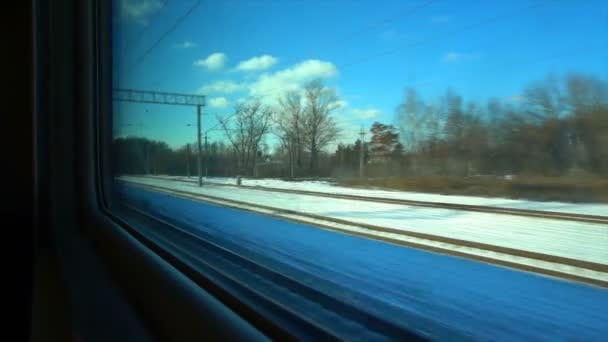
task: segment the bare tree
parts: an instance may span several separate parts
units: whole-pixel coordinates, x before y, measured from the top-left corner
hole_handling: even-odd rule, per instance
[[[304,112],[301,99],[301,95],[295,91],[290,91],[280,98],[278,107],[274,115],[274,121],[276,125],[275,129],[277,134],[281,140],[282,146],[288,150],[289,162],[292,178],[294,175],[294,163],[296,163],[298,168],[302,169],[302,162],[304,135]]]
[[[310,153],[309,173],[313,174],[317,172],[318,156],[320,151],[337,138],[339,132],[336,124],[330,114],[339,107],[338,102],[338,98],[333,90],[326,88],[320,80],[314,80],[307,84],[304,91],[305,104],[304,117],[303,121],[304,125],[304,129],[305,147]]]
[[[435,146],[440,138],[442,130],[442,109],[440,105],[426,104],[413,87],[405,90],[405,97],[402,103],[397,106],[396,111],[396,121],[399,127],[400,139],[404,144],[404,148],[410,155],[409,170],[415,174],[424,171],[419,168],[425,159],[431,159],[434,154]]]
[[[256,157],[260,148],[261,139],[270,131],[272,112],[270,108],[262,104],[260,100],[254,99],[236,104],[235,113],[232,117],[231,123],[219,117],[217,118],[225,132],[226,136],[232,145],[234,149],[237,162],[237,167],[240,173],[247,173],[254,174],[256,162]]]
[[[424,105],[417,95],[415,89],[409,87],[406,91],[405,101],[398,106],[396,110],[396,121],[399,126],[402,140],[405,142],[406,149],[410,151],[414,151],[418,149],[420,144],[423,139],[425,119],[424,112]]]
[[[605,82],[592,76],[582,74],[570,73],[566,79],[566,97],[569,104],[569,108],[573,115],[579,115],[588,111],[605,103],[606,99],[608,99],[608,87]]]
[[[560,86],[560,81],[558,77],[554,75],[549,75],[544,80],[536,82],[530,86],[526,88],[523,94],[529,117],[534,121],[540,121],[548,119],[557,119],[563,114],[566,108],[566,97],[563,93],[563,90]]]

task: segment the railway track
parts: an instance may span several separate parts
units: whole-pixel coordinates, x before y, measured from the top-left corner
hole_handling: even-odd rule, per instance
[[[306,307],[311,305],[300,302],[303,306],[294,309],[283,302],[272,299],[273,296],[298,297],[305,302],[316,303],[323,303],[323,308],[331,315],[338,315],[351,323],[345,324],[348,330],[353,327],[348,324],[358,324],[362,326],[373,326],[376,331],[392,339],[406,338],[418,340],[420,336],[415,335],[401,326],[378,317],[361,308],[351,305],[308,286],[293,277],[283,274],[222,246],[205,237],[181,228],[150,213],[122,201],[121,206],[144,217],[148,220],[156,221],[172,228],[168,230],[147,230],[146,236],[152,237],[154,241],[162,241],[165,246],[189,265],[196,267],[201,267],[216,279],[231,287],[237,286],[246,296],[252,306],[272,307],[278,315],[274,320],[292,319],[287,324],[291,326],[295,324],[309,334],[308,339],[341,340],[340,329],[335,329],[328,328],[316,320],[306,318]],[[260,288],[252,285],[264,281]]]
[[[325,229],[401,245],[503,266],[608,288],[608,265],[604,264],[523,250],[417,232],[389,228],[279,208],[235,200],[184,190],[178,190],[162,186],[146,184],[133,181],[122,180],[123,182],[147,189],[157,191],[192,200],[206,202],[253,212],[291,221],[312,225]]]
[[[401,199],[383,198],[379,197],[332,193],[304,190],[287,189],[268,187],[230,184],[210,182],[204,183],[218,186],[235,187],[245,189],[305,195],[332,198],[391,204],[457,210],[518,216],[571,221],[601,224],[608,224],[608,216],[582,214],[528,209],[519,209],[489,206],[425,201]],[[170,178],[145,176],[143,177],[191,183],[196,184],[196,180],[191,180],[180,178]]]

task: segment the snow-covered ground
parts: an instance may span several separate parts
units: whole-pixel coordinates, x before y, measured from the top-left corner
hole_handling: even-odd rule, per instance
[[[239,188],[207,185],[200,189],[193,184],[158,178],[140,177],[123,177],[122,179],[143,184],[155,185],[194,192],[233,200],[285,209],[378,226],[453,238],[518,249],[604,264],[608,264],[608,226],[604,225],[547,219],[533,218],[433,208],[428,208],[340,199],[317,197],[306,195],[266,192]]]
[[[471,340],[525,341],[533,340],[586,341],[604,341],[608,335],[608,290],[554,279],[471,261],[332,232],[253,213],[195,201],[133,187],[123,187],[123,197],[131,204],[185,227],[202,236],[263,264],[346,303],[366,310],[382,318],[418,331],[428,331],[432,339],[455,340],[463,336]],[[273,299],[286,306],[299,306],[291,296],[283,298],[274,293],[270,293]],[[231,193],[238,189],[223,187],[207,187],[198,191],[217,191]],[[442,225],[457,217],[438,215],[434,224]],[[455,333],[449,336],[441,335],[437,325]],[[311,309],[305,314],[314,321],[319,316]],[[405,212],[420,213],[419,208],[401,208]],[[274,204],[288,204],[278,194]],[[495,228],[494,221],[485,221],[487,230]],[[252,281],[249,286],[260,291],[265,289]],[[238,191],[244,200],[250,191]],[[180,186],[193,192],[193,188],[181,182]],[[333,211],[333,203],[324,210]],[[418,217],[414,214],[413,223],[418,223]],[[322,208],[324,202],[315,205]],[[331,325],[332,321],[322,322]]]
[[[539,210],[594,215],[603,215],[608,216],[608,204],[551,202],[498,198],[472,196],[450,195],[400,191],[353,188],[335,185],[326,181],[287,181],[279,179],[242,179],[242,185],[257,186],[323,192],[375,197],[395,199],[399,199],[460,204],[493,206],[506,208]],[[236,178],[220,177],[203,178],[207,182],[226,184],[236,184]],[[159,178],[188,180],[188,178],[179,176],[155,176]],[[197,177],[190,177],[190,181],[195,182]]]

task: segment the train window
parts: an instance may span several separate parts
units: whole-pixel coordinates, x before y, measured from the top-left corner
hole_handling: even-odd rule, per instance
[[[154,240],[157,246],[270,320],[299,337],[328,335],[342,339],[376,339],[527,340],[532,339],[599,340],[608,335],[608,156],[608,3],[604,1],[358,1],[237,0],[215,1],[117,0],[113,1],[112,170],[115,208],[137,232]]]

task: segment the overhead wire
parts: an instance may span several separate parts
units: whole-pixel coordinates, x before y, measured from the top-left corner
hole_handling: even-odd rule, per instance
[[[382,57],[395,53],[405,48],[423,46],[428,43],[436,41],[453,35],[457,33],[461,33],[465,32],[510,18],[524,11],[545,6],[555,2],[546,0],[521,7],[511,11],[484,18],[472,24],[464,26],[458,29],[452,30],[421,39],[421,40],[403,45],[398,47],[375,54],[367,56],[341,66],[341,70]],[[278,88],[268,90],[254,95],[258,97],[267,96],[284,92],[286,89]]]
[[[531,5],[525,6],[516,10],[486,18],[475,23],[464,27],[458,30],[427,38],[406,46],[402,46],[396,49],[392,49],[379,54],[373,55],[375,57],[362,60],[359,62],[364,62],[396,52],[405,47],[420,46],[426,43],[434,41],[445,36],[449,36],[456,32],[460,33],[468,31],[485,25],[494,23],[504,19],[510,18],[524,10],[527,10],[544,6],[550,3],[548,2],[539,2]],[[362,123],[365,119],[333,120],[338,124]],[[273,89],[273,90],[262,95],[266,95],[275,94],[282,91],[279,89]],[[345,65],[348,67],[359,63],[352,63]],[[358,131],[352,130],[352,132],[358,133]]]
[[[440,0],[428,0],[419,5],[409,8],[405,11],[397,15],[382,19],[362,29],[353,32],[327,45],[331,45],[338,46],[364,34],[370,31],[394,22],[405,17],[410,16]]]
[[[181,16],[175,20],[175,21],[167,30],[163,32],[155,42],[142,54],[135,61],[131,68],[134,69],[142,63],[145,58],[169,35],[177,29],[201,4],[201,0],[196,0],[192,6]]]
[[[431,36],[415,42],[407,44],[375,54],[361,58],[345,65],[341,66],[341,69],[347,68],[395,53],[406,48],[422,46],[428,43],[447,37],[465,32],[512,17],[524,11],[544,6],[551,2],[545,1],[536,3],[526,6],[504,13],[485,18],[477,22],[458,29]],[[172,25],[170,29],[160,36],[158,40],[143,54],[138,59],[136,65],[140,64],[162,41],[167,36],[172,32],[201,4],[198,0],[191,8]],[[363,34],[370,29],[373,29],[392,21],[390,19],[386,19],[365,29],[358,30],[335,43],[338,45],[350,40],[357,35]],[[437,1],[426,1],[426,2],[407,11],[405,16],[413,14]],[[282,88],[276,88],[266,92],[256,94],[257,97],[271,95],[286,91]],[[349,122],[355,122],[357,119],[347,120]],[[393,21],[402,16],[400,15],[392,19]],[[215,128],[221,124],[221,122],[212,127]],[[223,120],[229,120],[233,115]]]
[[[434,3],[441,1],[439,0],[428,0],[421,4],[407,9],[403,12],[395,16],[388,17],[383,19],[364,28],[353,32],[337,40],[332,43],[326,45],[321,48],[329,48],[340,45],[354,38],[379,27],[396,21],[396,20],[404,18],[410,16],[431,5]],[[277,89],[272,89],[268,92],[263,92],[258,94],[254,94],[253,97],[259,97],[274,94],[285,91],[285,89],[275,88]],[[286,63],[289,64],[290,62]]]
[[[421,4],[408,9],[404,13],[400,13],[399,15],[386,18],[367,27],[354,32],[336,42],[335,45],[343,43],[355,37],[371,30],[411,15],[429,6],[434,3],[440,0],[428,0]],[[138,67],[156,47],[170,34],[190,15],[193,13],[196,8],[200,5],[201,1],[197,0],[191,8],[186,13],[176,20],[172,26],[167,30],[138,58],[136,60],[131,67],[131,71]],[[161,9],[165,6],[168,0],[166,0],[161,4]],[[254,96],[265,96],[270,95],[270,93],[266,94],[264,93]],[[145,28],[140,34],[140,36],[145,32]],[[277,90],[272,93],[278,92]]]
[[[143,27],[139,31],[127,45],[128,47],[133,48],[139,45],[144,35],[144,34],[153,26],[148,24]],[[161,11],[162,11],[169,1],[167,0],[163,0],[160,5],[158,9],[156,10],[151,18],[149,18],[149,21],[154,21]]]
[[[522,12],[548,5],[552,1],[542,1],[521,7],[509,12],[500,14],[485,18],[472,24],[459,28],[461,29],[452,30],[419,40],[415,42],[406,44],[374,54],[367,56],[342,66],[341,69],[352,67],[352,66],[368,62],[375,59],[396,53],[406,48],[421,46],[439,39],[461,33],[484,26],[488,24],[493,24],[505,19],[509,19]]]
[[[608,54],[606,51],[597,51],[603,47],[592,45],[571,47],[560,51],[560,52],[547,55],[529,60],[495,64],[487,68],[484,68],[478,72],[486,74],[496,70],[502,70],[508,67],[517,67],[535,65],[544,62],[557,59],[568,56],[574,56],[583,54],[587,56]],[[414,83],[406,84],[405,88],[410,88],[415,86],[419,88],[426,87],[430,85],[438,83],[442,79],[438,78],[432,79]],[[463,71],[464,73],[468,71]]]

